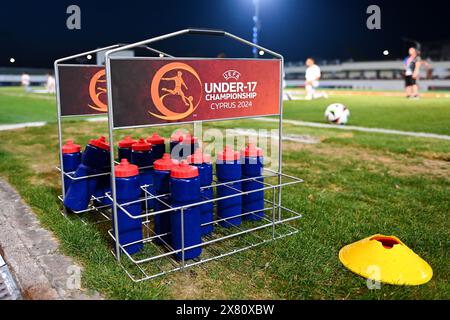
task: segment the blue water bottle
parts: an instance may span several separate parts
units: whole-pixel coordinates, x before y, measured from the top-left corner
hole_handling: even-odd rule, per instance
[[[112,204],[111,200],[105,194],[111,192],[111,178],[109,174],[107,175],[103,175],[99,177],[98,176],[96,189],[93,195],[100,200],[93,202],[98,206],[106,206]],[[118,142],[118,159],[126,159],[131,163],[132,144],[136,143],[137,141],[133,139],[129,136],[125,136],[123,139]],[[104,173],[110,172],[110,163],[101,171]]]
[[[200,201],[200,179],[197,167],[188,165],[186,161],[182,161],[179,165],[174,165],[171,170],[170,185],[172,207],[178,207],[194,203]],[[184,248],[196,245],[201,244],[201,234],[200,209],[197,205],[183,210],[184,240]],[[181,210],[177,210],[171,214],[172,247],[176,250],[182,249],[182,235]],[[199,256],[202,250],[201,246],[190,249],[184,251],[184,259],[193,259]],[[182,259],[182,251],[175,255],[178,260]]]
[[[197,137],[190,135],[192,134],[187,133],[180,138],[181,153],[181,157],[184,159],[191,155],[195,153],[195,152],[199,147],[198,141]]]
[[[161,159],[163,156],[165,152],[165,143],[164,138],[160,136],[155,132],[152,136],[147,138],[147,142],[151,144],[152,146],[152,152],[153,160]]]
[[[170,153],[172,158],[176,160],[181,160],[183,157],[183,149],[179,145],[181,142],[185,134],[180,130],[177,130],[171,135],[170,140]]]
[[[260,189],[264,187],[263,180],[264,182],[263,173],[263,152],[261,148],[256,147],[254,143],[249,143],[246,148],[243,148],[241,152],[242,159],[242,179],[251,178],[257,178],[254,180],[250,180],[242,181],[242,192]],[[254,220],[252,221],[261,220],[264,216],[264,191],[262,190],[243,195],[243,213],[253,212],[252,214],[248,214],[243,216],[245,220]]]
[[[201,149],[197,149],[194,154],[190,155],[187,159],[188,163],[197,167],[199,172],[200,184],[202,188],[200,193],[201,201],[213,199],[213,187],[205,188],[212,185],[212,168],[211,157],[207,154],[203,154]],[[213,231],[213,225],[212,221],[214,220],[214,206],[213,202],[211,202],[200,205],[200,215],[202,227],[202,235],[207,235]]]
[[[120,164],[115,166],[116,195],[117,203],[122,204],[139,200],[141,193],[139,182],[139,171],[137,166],[129,163],[125,157]],[[129,245],[128,244],[142,240],[142,218],[133,219],[125,212],[121,208],[117,208],[117,221],[119,237],[119,242],[129,254],[134,254],[141,250],[143,246],[142,242]],[[123,207],[130,215],[137,216],[141,214],[141,204],[139,202],[123,206]],[[113,229],[114,227],[114,219],[113,221]]]
[[[102,175],[97,178],[97,182],[95,190],[93,196],[97,198],[98,200],[93,203],[98,206],[104,206],[111,205],[112,201],[106,196],[106,193],[110,193],[111,191],[111,178],[110,174],[105,174],[107,175]],[[109,165],[103,169],[101,173],[109,173],[110,171],[110,165]]]
[[[137,141],[133,139],[129,136],[126,136],[126,137],[118,142],[118,159],[121,159],[126,158],[130,163],[131,161],[132,147],[133,144],[137,142]]]
[[[62,171],[65,173],[74,172],[77,168],[81,162],[81,149],[80,145],[73,143],[73,140],[69,139],[62,147],[62,158],[63,166]],[[64,188],[65,192],[67,192],[71,182],[71,179],[64,174]]]
[[[153,159],[151,151],[152,146],[142,138],[140,138],[139,141],[132,145],[132,151],[131,162],[139,167],[139,180],[141,186],[148,185],[146,190],[153,195],[154,194],[153,185],[153,169],[148,166],[153,166]],[[154,203],[153,199],[147,200],[147,208],[148,210],[152,208]],[[142,196],[145,196],[145,192],[142,190]],[[146,198],[151,197],[148,193]],[[145,203],[143,208],[145,210]]]
[[[162,196],[154,200],[154,212],[170,208],[164,204],[170,205],[171,201],[170,196],[170,172],[173,166],[177,164],[177,161],[171,158],[169,153],[165,153],[162,158],[155,161],[154,164],[153,179],[154,191],[157,196]],[[155,232],[157,235],[166,234],[160,238],[166,243],[170,245],[171,243],[171,224],[170,217],[172,213],[171,211],[155,215],[154,224],[155,222]],[[162,243],[163,242],[156,238],[156,242]]]
[[[105,137],[101,136],[100,138],[90,140],[85,149],[82,155],[81,163],[75,172],[74,178],[80,178],[101,173],[109,164],[110,158],[109,145],[106,141]],[[78,211],[87,209],[91,198],[95,191],[99,178],[97,177],[90,177],[72,181],[64,199],[64,204],[69,210]]]
[[[216,173],[218,184],[225,183],[227,184],[217,186],[217,197],[222,197],[241,193],[241,182],[232,182],[241,179],[242,172],[241,169],[240,156],[239,152],[235,151],[230,147],[226,146],[223,151],[218,153],[216,164]],[[219,219],[230,218],[219,222],[219,225],[228,228],[228,227],[239,226],[242,222],[242,195],[232,197],[217,201],[217,213]],[[237,216],[233,218],[228,217]]]

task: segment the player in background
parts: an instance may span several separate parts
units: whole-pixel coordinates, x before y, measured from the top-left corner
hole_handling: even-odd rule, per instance
[[[52,74],[47,74],[47,81],[45,86],[48,93],[54,93],[56,92],[55,83],[55,79]]]
[[[319,86],[319,81],[321,76],[321,72],[319,66],[315,64],[314,58],[309,57],[306,61],[306,65],[307,67],[305,75],[305,79],[306,98],[304,99],[309,100],[319,98],[326,98],[329,96],[324,92],[316,92],[316,90]]]
[[[424,65],[428,69],[430,68],[430,64],[428,62],[421,60],[419,53],[416,48],[410,46],[409,51],[409,55],[405,59],[405,91],[407,99],[418,99],[419,97],[417,81],[419,79],[421,66]]]
[[[292,100],[292,98],[289,92],[287,90],[286,92],[287,84],[287,83],[285,79],[286,75],[283,71],[282,85],[283,89],[283,100]]]
[[[23,72],[21,76],[21,84],[24,88],[26,92],[29,92],[30,90],[30,77],[27,73]]]

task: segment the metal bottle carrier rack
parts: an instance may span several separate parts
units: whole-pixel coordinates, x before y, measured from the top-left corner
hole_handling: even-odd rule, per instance
[[[54,64],[56,87],[58,133],[59,143],[59,157],[60,165],[56,167],[56,170],[60,172],[62,193],[57,197],[62,203],[66,192],[64,182],[64,177],[69,178],[71,182],[102,176],[109,176],[110,172],[101,173],[92,175],[88,175],[81,177],[73,177],[74,172],[64,172],[62,169],[62,152],[61,152],[63,144],[62,129],[63,126],[62,119],[75,117],[79,118],[86,117],[108,117],[108,112],[92,114],[62,115],[61,110],[60,85],[59,72],[60,66],[79,66],[77,65],[88,67],[102,67],[102,65],[83,65],[73,63],[65,65],[61,63],[94,54],[107,51],[115,48],[119,48],[127,44],[118,43],[113,45],[108,46],[88,51],[62,58],[55,61]],[[85,224],[89,223],[81,217],[82,214],[95,212],[99,214],[99,218],[96,223],[101,223],[107,221],[111,221],[111,212],[103,209],[111,209],[111,205],[95,205],[104,198],[106,198],[106,195],[98,197],[92,196],[90,204],[87,209],[71,212],[79,216],[81,221]],[[167,53],[161,51],[144,45],[140,45],[135,48],[142,48],[151,52],[157,54],[161,57],[173,57]],[[63,205],[61,212],[65,218],[67,216],[67,211]]]
[[[151,124],[129,127],[114,127],[111,76],[111,62],[114,58],[114,54],[121,51],[144,46],[155,42],[182,35],[189,34],[228,37],[249,46],[254,47],[271,55],[280,61],[280,80],[283,72],[283,57],[279,54],[224,31],[201,29],[187,29],[123,46],[117,45],[104,48],[61,59],[55,62],[55,68],[58,97],[58,122],[60,149],[60,159],[62,167],[62,138],[58,70],[58,66],[60,62],[101,51],[105,51],[106,65],[108,108],[109,141],[111,149],[111,172],[99,175],[111,175],[111,192],[104,194],[113,204],[98,206],[94,204],[100,198],[93,198],[93,203],[88,209],[73,213],[77,215],[88,212],[98,212],[105,220],[110,221],[113,216],[114,227],[107,232],[115,244],[112,253],[126,273],[133,281],[137,282],[154,278],[175,271],[183,270],[189,267],[198,265],[258,246],[265,243],[297,233],[298,229],[291,223],[295,220],[301,218],[301,214],[282,205],[282,189],[303,182],[301,179],[282,173],[282,85],[280,81],[279,114],[278,159],[278,170],[264,169],[262,176],[237,180],[224,183],[218,182],[216,177],[210,186],[201,187],[204,189],[222,186],[232,189],[238,193],[222,197],[204,200],[176,208],[164,202],[163,198],[168,195],[153,195],[148,189],[149,185],[140,186],[145,195],[138,200],[120,204],[116,202],[116,195],[114,166],[116,163],[114,155],[114,138],[113,134],[115,130],[182,124],[192,124],[194,133],[198,121],[181,122],[160,124]],[[232,224],[227,221],[240,216],[255,215],[255,211],[241,213],[235,216],[220,219],[216,216],[213,221],[205,224],[214,224],[215,228],[211,234],[202,237],[202,242],[197,245],[188,247],[184,246],[184,219],[186,209],[208,203],[213,203],[215,209],[218,201],[240,196],[264,190],[265,216],[260,221],[244,221],[239,227]],[[156,234],[153,227],[154,217],[163,214],[167,215],[178,210],[181,214],[181,234],[182,242],[181,249],[176,250],[164,241],[163,237],[169,234]],[[142,219],[143,232],[143,240],[122,244],[117,241],[119,236],[118,232],[117,217],[119,207],[127,216],[133,219]],[[261,188],[245,192],[234,188],[232,184],[236,182],[252,180],[261,184]],[[198,247],[202,247],[202,253],[199,258],[191,260],[185,260],[185,251]],[[128,212],[127,207],[136,203],[144,203],[145,210],[138,216],[133,215]],[[168,208],[157,212],[147,208],[147,200],[159,201]],[[98,175],[75,178],[58,168],[61,173],[62,193],[60,200],[64,200],[64,175],[74,180],[90,178]],[[138,243],[143,243],[143,249],[138,253],[130,255],[125,248]],[[169,59],[174,57],[159,51],[148,48]],[[219,222],[230,224],[229,228],[220,227]],[[174,255],[181,253],[181,260],[176,260]],[[158,239],[160,244],[155,243]]]

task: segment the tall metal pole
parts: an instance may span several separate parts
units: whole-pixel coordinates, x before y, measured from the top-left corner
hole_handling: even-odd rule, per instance
[[[63,165],[62,147],[63,143],[62,134],[61,113],[60,92],[59,76],[58,61],[55,61],[54,64],[55,79],[56,89],[56,95],[57,115],[58,133],[59,149],[58,149],[60,165],[61,173],[61,182],[62,196],[65,200],[66,189],[65,191],[64,177],[65,169]],[[66,209],[63,205],[63,212],[66,216]]]
[[[107,90],[108,112],[108,126],[109,132],[110,154],[110,159],[111,173],[110,177],[111,181],[112,209],[114,228],[115,246],[116,259],[119,263],[121,259],[120,238],[118,226],[118,218],[117,197],[116,188],[115,169],[115,165],[114,158],[115,160],[114,145],[114,135],[113,137],[114,130],[113,109],[113,105],[111,77],[111,65],[110,52],[112,51],[107,51],[105,54],[106,74],[107,82]]]
[[[252,40],[253,44],[257,45],[258,43],[258,33],[260,28],[259,13],[259,0],[253,0],[254,10],[253,20],[254,24],[253,29],[253,33]],[[252,48],[254,58],[257,58],[258,56],[258,49],[255,47]]]

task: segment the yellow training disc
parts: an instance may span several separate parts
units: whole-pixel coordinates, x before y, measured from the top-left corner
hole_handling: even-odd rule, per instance
[[[377,234],[347,245],[339,251],[339,259],[347,268],[358,275],[385,283],[397,285],[418,285],[426,283],[432,278],[433,272],[429,264],[410,249],[395,236],[388,236]]]

